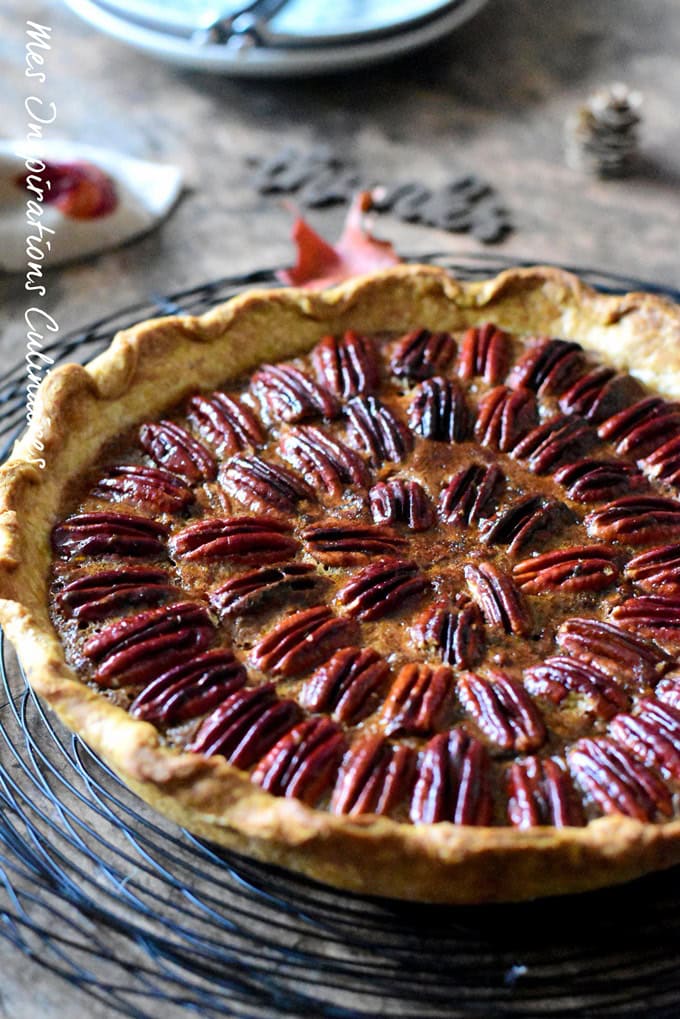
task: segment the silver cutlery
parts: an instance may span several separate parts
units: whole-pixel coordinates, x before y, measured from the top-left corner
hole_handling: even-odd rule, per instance
[[[289,2],[289,0],[252,0],[235,11],[221,15],[209,25],[194,32],[191,37],[193,42],[199,45],[210,45],[221,44],[236,48],[249,45],[262,45],[266,43],[262,33],[269,20]]]

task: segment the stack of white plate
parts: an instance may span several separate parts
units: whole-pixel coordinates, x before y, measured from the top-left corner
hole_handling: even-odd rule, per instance
[[[217,0],[65,0],[72,9],[95,27],[137,48],[174,63],[203,70],[241,76],[285,76],[327,73],[369,65],[426,45],[453,31],[481,8],[488,0],[332,0],[233,0],[221,3]]]

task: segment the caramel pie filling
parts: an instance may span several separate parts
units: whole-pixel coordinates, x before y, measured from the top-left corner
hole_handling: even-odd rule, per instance
[[[603,365],[572,342],[544,337],[511,335],[490,324],[455,335],[417,329],[407,334],[326,336],[306,357],[267,366],[217,392],[193,394],[159,421],[147,421],[111,444],[69,497],[53,533],[52,616],[72,665],[86,684],[156,727],[167,746],[203,754],[221,754],[265,789],[342,815],[381,814],[403,821],[527,827],[581,825],[605,813],[658,822],[677,816],[680,775],[680,676],[676,677],[680,621],[680,407],[645,392],[633,378]]]

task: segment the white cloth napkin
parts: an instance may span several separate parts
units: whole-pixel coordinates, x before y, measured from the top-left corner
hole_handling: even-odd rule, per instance
[[[55,141],[28,144],[20,141],[0,141],[0,270],[25,273],[28,262],[37,261],[46,267],[91,255],[117,246],[152,229],[166,216],[176,202],[182,187],[182,172],[175,166],[156,164],[124,156],[112,151],[67,141]]]

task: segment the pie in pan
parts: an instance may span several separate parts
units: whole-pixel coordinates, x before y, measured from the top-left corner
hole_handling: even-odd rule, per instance
[[[37,693],[146,801],[202,838],[342,888],[403,899],[456,903],[515,900],[596,888],[680,863],[680,499],[680,308],[651,295],[603,296],[564,272],[542,267],[508,271],[489,281],[462,284],[437,267],[399,266],[320,292],[286,289],[246,293],[202,316],[159,318],[123,332],[91,365],[56,368],[42,385],[31,425],[1,472],[0,618]],[[44,442],[44,467],[32,462],[37,437]]]

